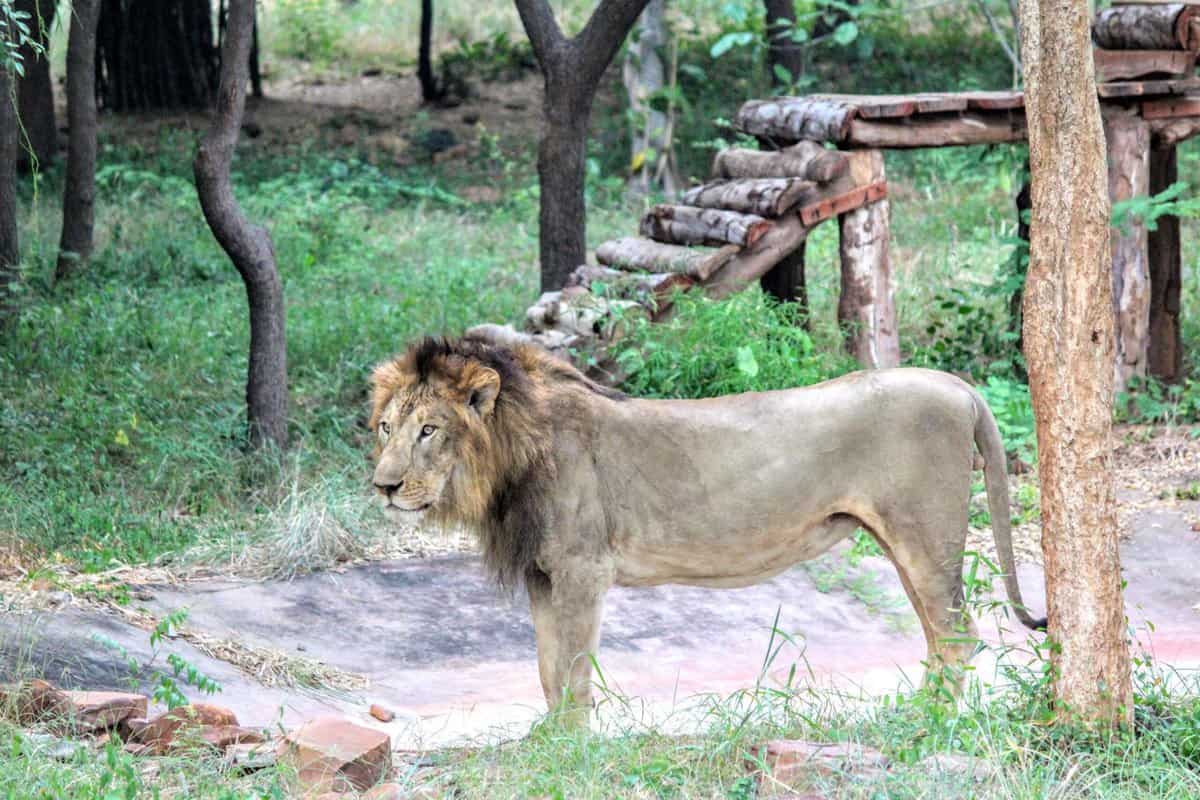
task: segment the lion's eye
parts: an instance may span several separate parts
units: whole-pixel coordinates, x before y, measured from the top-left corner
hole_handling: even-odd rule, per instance
[[[422,427],[421,432],[421,438],[426,438],[432,435],[436,432],[437,428],[432,425],[426,425]]]
[[[390,425],[386,421],[382,421],[379,425],[379,429],[380,435],[384,438],[390,435]]]

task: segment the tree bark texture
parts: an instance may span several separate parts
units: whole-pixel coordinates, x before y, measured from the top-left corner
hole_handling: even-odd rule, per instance
[[[18,104],[20,119],[20,127],[23,132],[19,162],[23,168],[45,169],[53,162],[58,150],[58,136],[48,50],[50,33],[57,8],[57,0],[15,0],[14,8],[30,15],[29,24],[31,34],[42,48],[39,55],[29,43],[20,48],[24,76],[18,79]]]
[[[440,101],[444,95],[435,74],[432,63],[432,36],[434,9],[433,0],[421,0],[420,32],[417,75],[421,86],[423,103],[432,103]]]
[[[818,183],[827,183],[845,174],[849,166],[849,160],[846,154],[833,150],[829,150],[814,142],[800,141],[794,145],[780,150],[756,150],[733,148],[719,151],[715,156],[712,171],[715,178],[802,178]]]
[[[516,0],[518,12],[544,77],[543,126],[538,159],[540,202],[539,254],[542,291],[560,288],[574,269],[586,261],[586,212],[584,196],[586,140],[591,107],[599,82],[627,34],[649,0],[601,0],[582,30],[575,37],[567,38],[560,29],[547,0]]]
[[[628,96],[631,121],[631,164],[641,164],[630,172],[629,188],[643,195],[657,188],[669,195],[675,195],[680,185],[673,159],[671,122],[668,115],[654,106],[654,96],[667,86],[667,78],[660,51],[666,44],[665,0],[650,0],[638,21],[626,53],[623,69],[623,80]]]
[[[95,91],[95,49],[100,0],[73,0],[69,33],[67,60],[67,106],[69,129],[67,169],[63,200],[63,223],[56,272],[56,279],[66,278],[91,256],[93,245],[98,116]]]
[[[771,223],[762,217],[723,209],[701,208],[695,206],[662,204],[655,207],[644,216],[640,228],[641,234],[656,241],[672,244],[719,246],[732,244],[742,247],[751,246],[770,229]]]
[[[847,351],[865,367],[876,368],[899,366],[899,346],[890,258],[890,204],[884,198],[839,216],[840,236],[841,290],[838,307],[838,320],[844,336]]]
[[[1139,220],[1129,219],[1124,229],[1111,231],[1113,305],[1116,319],[1115,332],[1114,387],[1117,392],[1125,390],[1132,378],[1146,376],[1150,309],[1150,280],[1147,250],[1147,231]],[[1150,133],[1148,124],[1136,114],[1120,109],[1114,109],[1105,113],[1109,198],[1113,203],[1146,196],[1149,188],[1150,156]]]
[[[16,310],[11,294],[20,276],[19,267],[20,256],[16,199],[17,183],[17,155],[19,147],[19,132],[15,96],[15,83],[10,72],[0,66],[0,323],[6,322]]]
[[[797,81],[804,72],[804,51],[792,36],[796,26],[795,0],[764,0],[764,8],[766,16],[767,56],[767,67],[771,84],[775,88],[786,88]]]
[[[1148,234],[1148,256],[1150,276],[1149,343],[1147,368],[1150,374],[1167,382],[1177,382],[1183,378],[1183,347],[1180,324],[1180,296],[1182,284],[1182,263],[1180,241],[1180,222],[1177,216],[1163,216],[1157,220],[1157,229]],[[1149,193],[1153,195],[1164,191],[1178,180],[1177,156],[1175,145],[1156,146],[1151,149]]]
[[[1130,662],[1125,632],[1114,493],[1110,470],[1113,393],[1114,328],[1105,143],[1094,79],[1087,3],[1054,0],[1020,0],[1021,39],[1030,150],[1032,207],[1030,258],[1024,304],[1024,340],[1037,433],[1046,582],[1053,685],[1060,719],[1082,718],[1111,723],[1129,723],[1132,718]]]
[[[244,110],[255,0],[230,0],[226,36],[223,46],[221,77],[212,126],[198,149],[193,168],[203,213],[218,242],[229,256],[245,283],[250,311],[250,345],[248,379],[246,390],[250,439],[252,446],[272,445],[282,450],[287,444],[287,387],[284,297],[271,238],[266,229],[249,223],[234,196],[231,178],[231,165]]]
[[[764,178],[760,179],[740,179],[719,181],[695,187],[687,191],[682,198],[684,204],[705,208],[729,210],[766,217],[778,217],[790,210],[816,188],[815,182],[794,178]]]
[[[97,79],[99,101],[103,108],[119,111],[208,107],[212,101],[219,81],[219,54],[213,38],[213,10],[210,0],[103,0],[97,37]]]
[[[1193,31],[1193,23],[1197,21],[1200,11],[1194,7],[1180,3],[1171,4],[1121,5],[1102,10],[1097,14],[1092,27],[1093,38],[1099,47],[1116,50],[1195,50],[1200,43]]]

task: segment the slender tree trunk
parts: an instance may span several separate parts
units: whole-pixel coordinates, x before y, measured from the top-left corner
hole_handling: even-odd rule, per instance
[[[851,12],[840,6],[831,6],[826,8],[824,13],[814,22],[812,33],[814,39],[821,38],[831,35],[839,26],[853,18]],[[844,0],[844,5],[850,7],[856,7],[860,6],[860,0]]]
[[[422,98],[425,103],[434,103],[440,101],[444,94],[436,78],[432,64],[432,35],[434,8],[433,0],[421,0],[420,35],[418,57],[418,77],[422,90]]]
[[[93,245],[95,186],[95,171],[98,123],[95,90],[95,49],[100,0],[73,0],[67,54],[67,91],[69,134],[67,169],[63,203],[63,224],[56,273],[56,279],[66,278],[91,256]]]
[[[665,14],[666,0],[650,0],[639,21],[626,52],[623,68],[623,80],[628,96],[631,121],[631,164],[641,164],[632,170],[628,185],[632,191],[645,194],[657,187],[669,195],[674,195],[680,187],[671,150],[671,122],[668,115],[653,105],[654,96],[666,87],[666,74],[660,52],[667,39]]]
[[[764,0],[768,49],[767,54],[767,67],[772,87],[778,88],[787,87],[796,81],[804,72],[803,50],[793,37],[796,21],[795,0]]]
[[[1105,141],[1096,93],[1087,3],[1056,0],[1021,0],[1020,15],[1032,181],[1032,211],[1030,261],[1024,301],[1024,337],[1037,430],[1048,612],[1054,687],[1061,719],[1081,718],[1111,723],[1129,723],[1132,718],[1130,663],[1125,630],[1111,461],[1114,329]]]
[[[272,445],[282,450],[287,444],[287,384],[284,298],[270,233],[248,221],[234,196],[231,178],[231,165],[245,106],[255,0],[230,0],[216,110],[212,126],[199,148],[193,165],[201,207],[212,231],[242,277],[246,287],[250,313],[250,345],[247,398],[250,439],[253,446]]]
[[[58,142],[53,89],[49,63],[49,37],[57,6],[57,0],[16,0],[13,7],[30,15],[29,23],[32,34],[42,49],[39,55],[31,44],[24,44],[20,49],[24,74],[18,81],[18,103],[21,126],[24,132],[19,162],[25,168],[44,169],[52,163],[57,153]]]
[[[584,193],[586,140],[591,107],[599,82],[633,24],[649,0],[601,0],[582,30],[574,38],[565,38],[546,0],[516,0],[517,8],[544,77],[543,126],[539,150],[540,220],[539,243],[542,290],[547,291],[562,288],[571,272],[586,261],[586,216]]]
[[[20,276],[19,269],[20,254],[18,232],[16,195],[17,183],[17,159],[19,136],[14,82],[9,71],[0,66],[0,324],[7,322],[15,311],[15,304],[11,295]]]

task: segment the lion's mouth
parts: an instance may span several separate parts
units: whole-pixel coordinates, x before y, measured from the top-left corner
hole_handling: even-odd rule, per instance
[[[413,508],[408,508],[389,502],[385,506],[385,511],[395,511],[407,513],[419,513],[427,510],[432,507],[433,503],[429,502],[425,503]]]

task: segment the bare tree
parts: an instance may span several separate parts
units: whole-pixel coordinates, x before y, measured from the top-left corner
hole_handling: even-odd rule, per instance
[[[571,271],[586,261],[586,212],[584,196],[586,143],[591,109],[598,83],[648,0],[601,0],[582,30],[571,39],[564,35],[547,0],[516,0],[516,5],[544,77],[543,124],[538,159],[540,195],[539,235],[542,290],[561,289]]]
[[[234,196],[231,178],[231,165],[245,106],[251,42],[253,34],[255,0],[230,0],[222,52],[220,81],[213,124],[201,144],[194,161],[195,178],[203,213],[218,242],[229,256],[246,285],[250,314],[250,345],[247,398],[250,439],[253,446],[272,445],[281,449],[287,445],[287,394],[285,310],[282,286],[269,233],[248,221]]]
[[[93,244],[95,189],[95,172],[98,124],[95,91],[95,53],[100,0],[73,0],[67,54],[67,105],[69,132],[67,171],[63,201],[63,223],[56,272],[56,279],[66,278],[91,255]]]
[[[53,91],[49,61],[49,37],[58,4],[56,0],[15,0],[12,7],[29,15],[30,38],[22,37],[20,52],[23,74],[18,81],[18,108],[24,139],[19,157],[23,167],[36,163],[40,170],[51,164],[57,153],[58,144]]]
[[[804,71],[803,49],[794,37],[796,22],[795,0],[763,0],[766,17],[767,53],[767,69],[773,87],[785,87],[796,81]]]
[[[1061,715],[1118,723],[1132,721],[1130,666],[1124,619],[1114,492],[1110,468],[1114,362],[1114,325],[1105,140],[1096,92],[1087,3],[1056,0],[1020,0],[1021,42],[1030,151],[1032,202],[1030,257],[1024,303],[1024,342],[1037,429],[1048,612],[1055,694]]]
[[[650,0],[639,20],[626,53],[623,69],[623,81],[628,95],[631,120],[631,175],[628,187],[644,194],[657,187],[673,195],[680,187],[672,153],[673,120],[670,115],[655,106],[655,96],[667,86],[667,74],[660,52],[666,43],[667,34],[665,14],[666,0]]]

